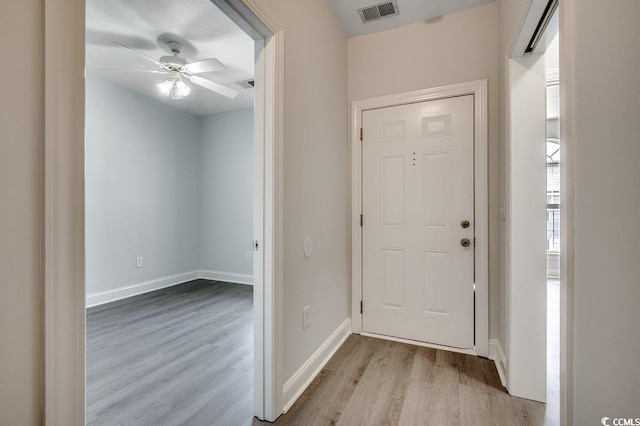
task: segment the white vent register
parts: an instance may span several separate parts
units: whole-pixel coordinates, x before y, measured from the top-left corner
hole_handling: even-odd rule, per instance
[[[399,11],[396,1],[386,2],[380,3],[362,8],[357,10],[363,22],[366,23],[379,20],[385,18],[398,15]]]

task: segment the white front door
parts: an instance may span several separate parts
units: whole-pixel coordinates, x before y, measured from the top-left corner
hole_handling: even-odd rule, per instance
[[[474,131],[474,101],[472,95],[364,111],[362,119],[363,135],[363,193],[363,331],[460,348],[474,348]]]

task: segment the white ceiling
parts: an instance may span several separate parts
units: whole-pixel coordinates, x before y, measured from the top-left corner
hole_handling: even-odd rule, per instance
[[[87,0],[86,17],[86,72],[199,116],[253,106],[253,89],[242,89],[234,83],[254,78],[254,41],[208,0]],[[239,95],[232,100],[188,82],[192,89],[191,95],[181,100],[172,100],[160,94],[156,85],[167,79],[164,75],[147,73],[99,71],[100,68],[135,69],[156,69],[154,64],[123,48],[113,45],[114,41],[130,47],[156,60],[171,53],[160,48],[161,40],[177,40],[183,44],[181,56],[191,62],[215,57],[226,66],[226,70],[202,74],[201,76],[239,91]]]
[[[474,7],[494,1],[495,0],[396,0],[400,14],[364,24],[357,10],[363,7],[381,3],[385,0],[327,0],[331,8],[347,37],[353,37],[391,29],[416,22],[435,18]]]

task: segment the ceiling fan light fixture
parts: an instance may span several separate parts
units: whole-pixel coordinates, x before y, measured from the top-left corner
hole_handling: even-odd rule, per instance
[[[187,84],[183,82],[181,78],[177,78],[173,77],[161,83],[157,86],[162,94],[169,97],[173,100],[177,100],[186,98],[191,92],[191,88]]]
[[[188,96],[191,92],[191,88],[185,83],[181,80],[179,80],[174,83],[172,90],[173,89],[170,95],[172,100],[173,99],[182,99]]]
[[[196,85],[233,100],[239,93],[239,92],[216,82],[200,76],[198,74],[224,70],[227,68],[215,58],[211,58],[189,63],[184,59],[178,56],[181,49],[180,43],[174,41],[170,41],[166,43],[174,56],[163,56],[157,61],[127,46],[114,41],[115,45],[128,50],[142,57],[158,66],[161,70],[144,70],[136,69],[132,70],[120,69],[111,69],[105,71],[118,71],[152,73],[156,73],[168,75],[168,80],[156,85],[161,93],[173,100],[183,99],[190,95],[192,88],[183,81],[185,79]]]

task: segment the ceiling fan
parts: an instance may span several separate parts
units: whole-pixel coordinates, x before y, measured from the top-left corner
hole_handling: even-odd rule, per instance
[[[140,56],[153,63],[160,68],[159,70],[117,69],[99,69],[103,71],[142,72],[145,73],[166,74],[168,79],[158,85],[159,90],[165,95],[174,100],[186,98],[191,92],[191,88],[182,80],[185,79],[197,85],[231,99],[235,98],[239,92],[215,82],[197,75],[203,73],[223,70],[227,68],[215,58],[211,58],[199,61],[188,63],[185,59],[178,56],[181,52],[182,46],[178,41],[169,41],[165,43],[173,55],[163,56],[157,61],[127,46],[114,41],[114,44],[130,51]]]

